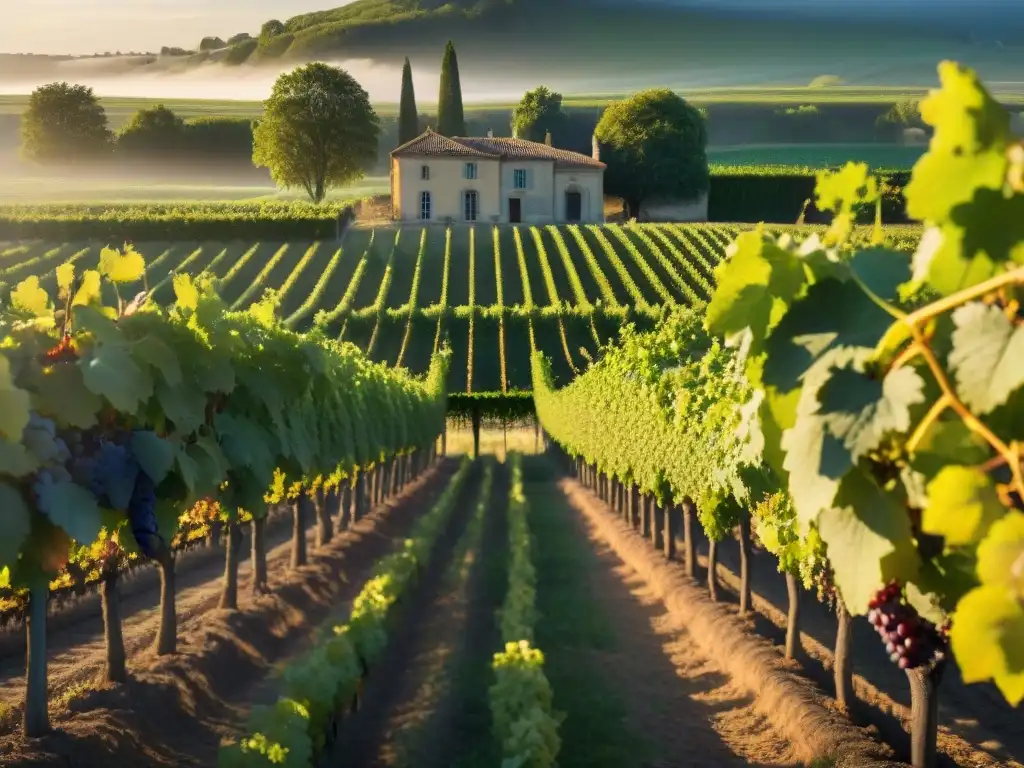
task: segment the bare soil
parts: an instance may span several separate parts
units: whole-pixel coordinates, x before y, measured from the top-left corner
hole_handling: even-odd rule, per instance
[[[307,645],[310,632],[331,610],[333,605],[352,601],[375,564],[409,531],[417,515],[438,496],[457,465],[447,460],[412,483],[397,497],[376,509],[321,550],[310,549],[310,565],[287,573],[287,544],[267,553],[272,594],[257,600],[249,598],[248,575],[240,579],[239,612],[214,610],[214,596],[219,597],[221,566],[205,583],[194,586],[195,596],[186,599],[186,589],[179,594],[179,618],[184,618],[184,599],[196,607],[179,629],[179,653],[159,658],[137,649],[129,662],[131,680],[124,686],[97,686],[66,702],[50,701],[54,732],[43,739],[27,740],[16,733],[0,741],[2,764],[25,766],[119,766],[209,766],[215,764],[217,751],[224,738],[237,738],[253,699],[276,662],[293,656]],[[66,665],[64,675],[86,680],[103,667],[102,640],[96,646],[86,641],[74,649],[55,652]],[[155,629],[156,615],[147,614],[125,623],[126,646],[144,648]]]
[[[474,479],[465,486],[449,524],[437,543],[427,568],[396,620],[384,657],[367,678],[361,709],[343,724],[338,739],[324,764],[343,764],[348,768],[448,768],[458,748],[458,722],[461,713],[459,675],[469,655],[489,648],[494,620],[480,589],[481,565],[501,545],[499,518],[507,492],[504,481],[504,466],[497,465],[479,539],[474,546],[468,546],[468,526],[478,504],[482,466],[476,466]]]
[[[940,768],[959,766],[966,768],[1024,768],[1024,706],[1011,707],[991,684],[964,684],[954,660],[946,670],[939,692],[940,729],[938,739]],[[853,649],[854,687],[859,701],[852,714],[855,722],[877,728],[885,740],[905,759],[909,757],[910,694],[906,676],[889,660],[876,634],[864,618],[854,619]],[[830,695],[834,695],[833,669],[836,620],[834,613],[816,599],[814,594],[801,590],[801,641],[805,657],[793,667],[817,682]],[[788,602],[785,580],[771,554],[756,548],[752,563],[753,606],[756,613],[751,625],[756,632],[782,645],[784,639]],[[739,546],[730,539],[719,546],[719,574],[723,599],[736,603],[739,586]],[[701,534],[697,545],[702,571],[706,574],[707,540]]]

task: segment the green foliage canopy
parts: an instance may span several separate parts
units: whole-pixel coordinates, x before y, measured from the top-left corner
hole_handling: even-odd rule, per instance
[[[420,133],[419,120],[416,105],[410,60],[406,57],[403,67],[398,126],[398,144],[400,145],[412,140]]]
[[[166,157],[174,154],[181,149],[185,139],[186,129],[184,121],[171,110],[162,104],[152,108],[139,109],[118,132],[116,148],[118,152],[134,155],[145,155],[149,157]]]
[[[543,141],[547,132],[551,132],[553,137],[558,137],[566,123],[566,116],[562,109],[562,95],[552,91],[545,86],[540,86],[530,91],[526,92],[512,114],[512,128],[514,136],[533,141]]]
[[[602,159],[608,166],[605,176],[605,187],[608,193],[622,198],[628,216],[636,217],[643,200],[662,198],[692,200],[708,190],[710,182],[706,151],[707,133],[703,117],[698,110],[669,89],[648,89],[611,105],[604,112],[594,132],[602,146]]]
[[[437,132],[445,136],[464,136],[466,132],[460,77],[457,58],[453,43],[450,39],[446,46],[442,62],[438,105],[438,117]]]
[[[341,69],[317,61],[279,76],[265,105],[264,115],[254,132],[254,164],[268,168],[279,187],[302,187],[314,202],[322,202],[330,186],[340,186],[361,178],[367,165],[376,158],[380,123],[370,103],[368,94],[350,74]]]
[[[72,163],[97,157],[111,150],[112,135],[107,126],[106,114],[90,87],[59,82],[39,87],[31,95],[21,121],[22,155],[28,159],[43,163]]]

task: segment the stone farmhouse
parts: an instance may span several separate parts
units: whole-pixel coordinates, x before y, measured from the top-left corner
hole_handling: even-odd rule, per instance
[[[604,219],[604,165],[599,158],[599,148],[595,140],[593,156],[556,148],[551,145],[550,133],[544,144],[517,138],[475,137],[445,137],[428,128],[424,133],[391,151],[390,181],[393,218],[401,221],[515,223],[602,223]]]

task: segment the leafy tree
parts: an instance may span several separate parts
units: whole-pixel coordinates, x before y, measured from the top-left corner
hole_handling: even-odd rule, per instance
[[[318,62],[305,65],[278,77],[271,94],[264,104],[264,115],[255,129],[253,161],[257,166],[268,168],[277,185],[285,188],[298,187],[304,188],[314,202],[322,202],[329,187],[345,185],[362,177],[368,164],[376,158],[380,128],[378,119],[370,103],[368,94],[350,74],[339,68]]]
[[[151,108],[145,108],[136,112],[118,132],[116,147],[118,152],[130,155],[144,155],[148,157],[172,156],[183,148],[185,136],[185,122],[171,110],[162,105]]]
[[[560,136],[566,125],[566,116],[562,109],[562,95],[552,91],[544,85],[527,92],[512,112],[512,129],[515,136],[534,141],[543,141],[546,133],[550,131],[553,137]]]
[[[416,107],[411,65],[407,56],[403,66],[400,102],[398,145],[404,144],[419,135],[419,120]]]
[[[108,128],[105,111],[90,87],[59,82],[40,86],[31,94],[28,105],[21,119],[22,155],[28,159],[39,162],[72,163],[105,155],[111,148],[112,135]]]
[[[442,62],[438,108],[438,121],[437,132],[445,136],[464,136],[466,132],[461,86],[457,58],[453,43],[450,39],[445,48]]]
[[[261,46],[268,45],[272,38],[282,34],[286,31],[285,25],[280,20],[271,20],[266,22],[262,25],[259,40]]]
[[[245,41],[252,39],[252,36],[248,32],[244,33],[239,33],[234,35],[229,38],[226,42],[228,46],[232,46]]]
[[[708,133],[701,113],[669,89],[648,89],[611,105],[604,112],[594,132],[602,147],[601,159],[606,163],[605,186],[608,193],[622,198],[627,216],[637,218],[642,201],[652,199],[671,199],[692,200],[708,190],[710,185],[706,148]]]
[[[221,38],[213,36],[203,37],[200,43],[198,50],[201,51],[206,51],[217,50],[226,47],[227,43]]]
[[[920,114],[920,102],[915,99],[907,99],[894,104],[884,113],[876,119],[876,130],[880,138],[893,141],[898,140],[905,129],[910,128],[928,129]]]

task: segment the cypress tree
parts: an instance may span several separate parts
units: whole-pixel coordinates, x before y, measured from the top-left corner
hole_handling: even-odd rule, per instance
[[[440,88],[438,104],[438,125],[437,132],[445,136],[464,136],[466,132],[460,79],[456,54],[453,43],[450,39],[446,46],[443,58],[440,79]]]
[[[398,143],[400,145],[412,140],[420,134],[410,61],[406,56],[403,68],[399,119],[398,123],[399,131]]]

